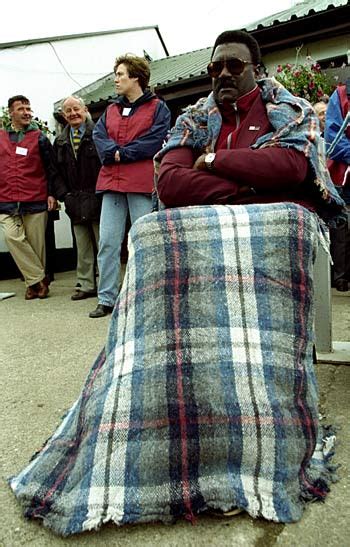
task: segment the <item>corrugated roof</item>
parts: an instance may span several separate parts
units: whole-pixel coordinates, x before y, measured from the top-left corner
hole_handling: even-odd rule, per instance
[[[181,82],[207,74],[206,68],[210,60],[212,48],[211,47],[153,61],[150,64],[151,74],[150,87],[160,87],[169,83]],[[98,102],[102,99],[110,98],[115,96],[114,73],[111,73],[106,76],[81,89],[76,93],[80,96],[83,97],[86,103],[91,103]],[[55,105],[55,111],[59,107],[59,101]]]
[[[160,88],[169,84],[174,84],[200,77],[206,75],[206,68],[210,60],[212,45],[210,47],[161,59],[151,62],[150,66],[151,70],[151,75],[150,86]],[[311,0],[307,0],[302,3],[297,4],[291,8],[255,22],[245,28],[250,31],[275,25],[326,10],[329,8],[344,6],[350,3],[350,0]],[[84,98],[86,103],[95,103],[115,96],[114,79],[114,74],[111,73],[106,76],[79,90],[77,94]],[[58,108],[59,102],[55,104],[55,110]]]
[[[210,59],[212,47],[206,48],[162,59],[151,62],[151,86],[159,86],[176,81],[185,80],[207,74],[206,69]]]
[[[246,26],[246,30],[251,31],[259,28],[264,28],[303,17],[326,10],[330,7],[340,7],[349,4],[349,0],[303,0],[305,1],[296,4],[290,8],[254,22]]]

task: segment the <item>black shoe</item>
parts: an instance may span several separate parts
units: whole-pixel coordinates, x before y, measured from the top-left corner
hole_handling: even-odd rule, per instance
[[[109,306],[101,304],[98,304],[96,308],[96,309],[89,313],[89,317],[92,318],[96,318],[103,317],[113,312],[113,306]]]
[[[78,290],[71,296],[71,300],[75,301],[93,297],[96,297],[97,295],[96,291],[89,292],[81,291],[83,290]]]
[[[348,291],[348,281],[345,279],[340,279],[335,282],[335,287],[337,291],[344,292]]]

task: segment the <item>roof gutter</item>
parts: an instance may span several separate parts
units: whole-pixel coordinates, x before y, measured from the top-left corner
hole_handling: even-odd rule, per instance
[[[42,38],[31,39],[20,41],[9,42],[0,44],[0,49],[7,49],[15,47],[27,46],[36,44],[40,44],[50,42],[67,40],[91,37],[114,34],[118,34],[132,32],[147,30],[156,30],[156,31],[164,49],[168,57],[168,53],[162,37],[161,37],[158,26],[153,25],[151,26],[137,27],[131,28],[110,30],[106,31],[102,31],[87,33],[57,36]]]
[[[261,40],[260,48],[263,54],[265,49],[278,47],[276,46],[292,45],[302,40],[309,42],[319,36],[323,37],[327,36],[327,32],[323,28],[312,32],[305,32],[301,34],[295,34],[292,38],[289,36],[283,39],[271,41],[266,41],[264,44]],[[336,26],[332,26],[329,31],[332,35],[336,32],[342,31],[348,27],[350,23],[346,22]],[[251,33],[257,40],[259,43],[259,32],[267,34],[266,29],[262,29]],[[271,35],[276,34],[276,32],[272,32]],[[277,30],[274,26],[273,31]]]

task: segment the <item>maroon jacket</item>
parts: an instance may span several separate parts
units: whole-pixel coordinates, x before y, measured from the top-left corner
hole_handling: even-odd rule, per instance
[[[151,193],[153,188],[153,160],[151,158],[125,163],[121,162],[108,165],[103,165],[99,174],[96,187],[97,191],[129,192],[146,193]],[[146,133],[153,126],[155,113],[160,99],[155,98],[141,105],[140,105],[132,116],[122,116],[120,108],[115,104],[110,105],[107,110],[106,117],[106,126],[109,136],[121,146],[133,141]]]
[[[303,153],[293,149],[279,148],[250,149],[250,147],[260,137],[273,130],[267,117],[265,105],[261,99],[260,92],[257,88],[237,101],[239,123],[236,122],[236,115],[233,110],[222,112],[223,122],[217,145],[213,171],[196,170],[192,167],[198,155],[192,148],[184,147],[171,150],[162,159],[158,181],[158,192],[161,201],[168,207],[207,204],[233,204],[290,201],[299,203],[314,211],[313,199],[307,195],[305,184],[308,176],[308,163]]]
[[[19,144],[10,141],[8,131],[0,130],[0,202],[31,202],[44,201],[48,198],[47,185],[47,181],[39,149],[39,138],[42,133],[38,130],[28,131]],[[17,153],[25,150],[27,153]]]

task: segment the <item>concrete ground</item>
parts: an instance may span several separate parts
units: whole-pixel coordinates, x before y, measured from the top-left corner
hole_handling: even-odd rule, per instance
[[[185,520],[169,527],[161,524],[118,527],[109,523],[98,532],[92,532],[65,539],[56,536],[37,522],[26,521],[22,516],[18,503],[6,483],[5,478],[16,473],[25,466],[32,455],[53,432],[65,410],[69,408],[79,394],[84,379],[105,340],[109,318],[90,319],[87,314],[97,304],[94,298],[76,302],[70,300],[75,280],[74,271],[56,275],[48,300],[24,301],[24,284],[19,280],[0,281],[0,292],[17,292],[15,297],[0,301],[0,428],[1,434],[0,547],[30,546],[35,547],[91,546],[179,546],[183,547],[216,546],[252,546],[345,547],[350,546],[350,475],[349,470],[350,366],[322,364],[317,365],[321,402],[321,411],[325,423],[333,423],[338,429],[338,441],[335,462],[341,464],[339,471],[340,481],[333,485],[325,503],[308,504],[301,522],[287,525],[273,523],[258,519],[254,520],[246,514],[224,519],[206,516],[200,517],[194,527]],[[333,293],[333,340],[350,341],[350,293]]]

